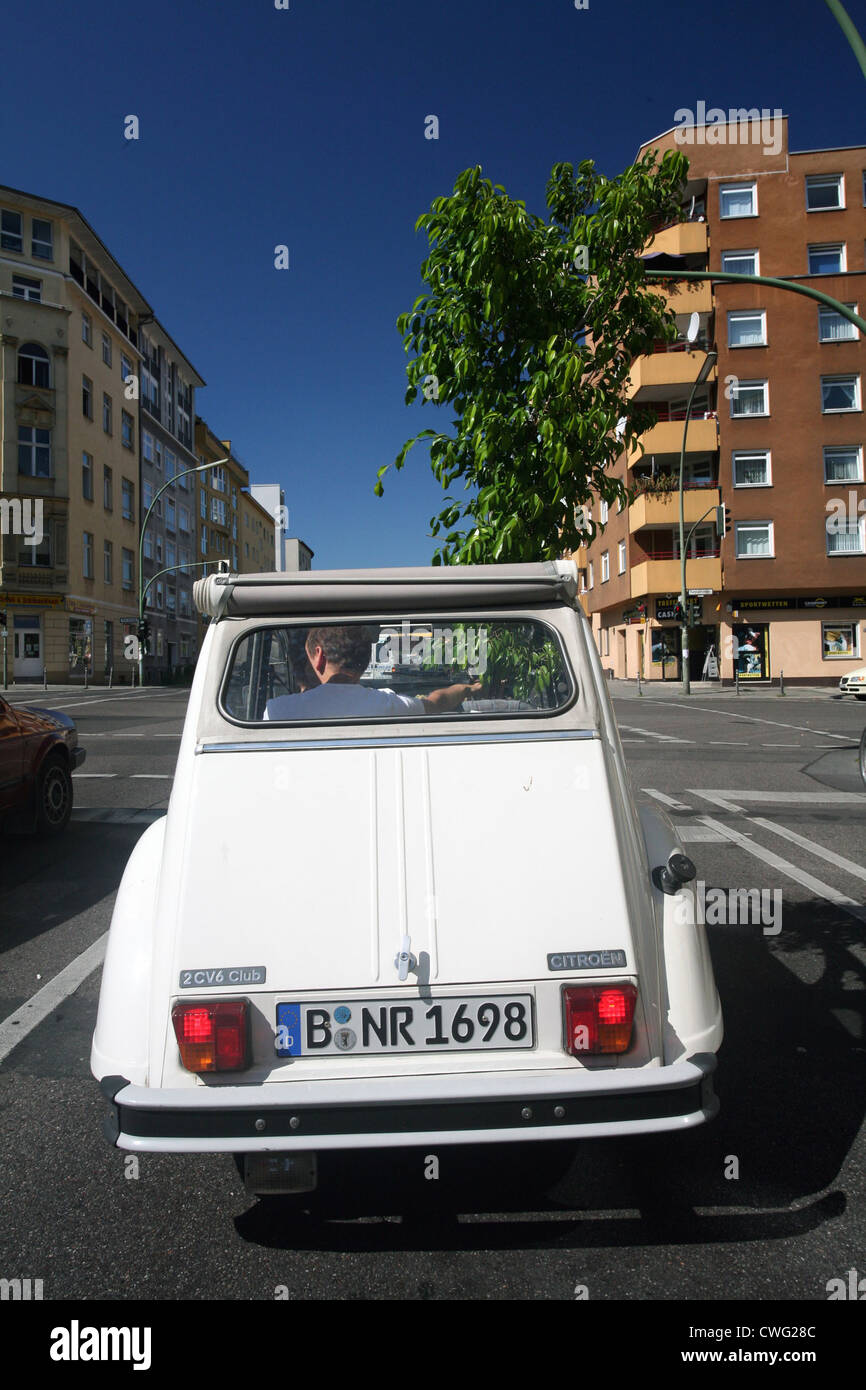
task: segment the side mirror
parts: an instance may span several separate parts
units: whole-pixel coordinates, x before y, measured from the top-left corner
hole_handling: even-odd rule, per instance
[[[683,885],[696,877],[697,870],[693,862],[688,856],[676,852],[672,852],[665,866],[658,866],[652,872],[652,878],[655,885],[665,893],[671,895],[676,894]]]

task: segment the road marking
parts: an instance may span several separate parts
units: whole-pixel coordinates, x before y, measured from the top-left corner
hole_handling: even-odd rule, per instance
[[[758,844],[748,835],[726,826],[710,817],[703,817],[703,823],[721,833],[724,837],[799,883],[813,893],[834,905],[842,908],[860,921],[866,922],[866,908],[851,898],[787,861],[780,856]]]
[[[136,780],[141,780],[145,779],[150,780],[171,780],[174,774],[130,774],[130,778]]]
[[[99,703],[112,702],[119,700],[133,700],[166,697],[173,692],[147,692],[143,694],[108,696],[74,702],[53,701],[48,705],[37,705],[41,708],[49,708],[64,709],[94,705]],[[31,699],[27,704],[35,704]]]
[[[693,794],[709,801],[728,811],[740,812],[744,809],[738,802],[755,802],[768,804],[801,805],[838,804],[866,806],[866,793],[841,792],[837,791],[811,792],[764,791],[750,790],[729,790],[725,789],[711,790],[687,789]]]
[[[813,841],[783,826],[761,817],[751,817],[751,823],[762,827],[791,841],[814,855],[823,859],[859,879],[866,881],[866,869],[834,851],[827,849]]]
[[[118,773],[91,773],[73,772],[72,777],[76,779],[108,779],[117,777]]]
[[[657,703],[672,706],[679,709],[683,708],[721,715],[732,718],[745,720],[746,722],[763,723],[778,727],[844,740],[850,742],[852,736],[848,734],[837,734],[829,731],[801,726],[792,725],[781,721],[770,720],[753,715],[738,714],[730,711],[701,707],[690,704],[683,706],[678,703],[659,699]]]
[[[664,804],[676,810],[683,811],[692,811],[692,807],[665,794],[653,788],[646,787],[641,790]]]
[[[680,743],[680,744],[694,742],[691,740],[683,739],[676,736],[661,733],[641,728],[619,724],[620,729],[630,733],[637,733],[649,738],[653,738],[662,741],[670,741]]]
[[[695,822],[690,822],[685,824],[675,824],[675,829],[682,843],[720,843],[727,838],[706,824]]]
[[[64,1000],[77,990],[87,977],[100,966],[104,958],[108,936],[106,932],[53,978],[23,1005],[0,1024],[0,1064],[15,1047]]]
[[[741,740],[735,741],[709,741],[711,746],[727,746],[744,747],[744,748],[748,747],[748,744]]]

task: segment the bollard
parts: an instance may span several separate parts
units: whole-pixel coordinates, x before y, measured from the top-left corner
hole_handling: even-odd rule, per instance
[[[84,672],[84,689],[87,690],[88,688],[88,667],[85,661]]]
[[[784,672],[780,668],[779,693],[780,696],[785,696],[784,677]]]
[[[43,666],[43,690],[47,690],[47,667]]]
[[[735,692],[738,696],[740,694],[739,681],[739,672],[738,668],[735,668],[734,677],[735,675]]]
[[[112,687],[113,667],[109,667],[108,672],[108,688],[111,689]]]
[[[641,675],[639,670],[637,676],[637,690],[638,696],[643,696],[641,681]]]

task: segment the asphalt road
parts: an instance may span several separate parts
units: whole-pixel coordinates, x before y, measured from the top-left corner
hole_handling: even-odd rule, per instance
[[[87,1065],[101,974],[84,953],[106,932],[123,866],[142,828],[167,805],[186,697],[172,690],[39,692],[12,698],[66,710],[75,717],[89,757],[75,780],[77,809],[67,834],[49,846],[22,836],[0,841],[0,1050],[11,1047],[0,1065],[0,1278],[42,1278],[45,1299],[274,1299],[277,1289],[292,1299],[572,1299],[582,1285],[591,1299],[825,1300],[827,1281],[866,1268],[864,1197],[866,799],[856,773],[856,744],[866,719],[866,704],[794,691],[788,697],[697,693],[687,702],[665,691],[638,698],[633,686],[613,691],[633,786],[666,807],[697,866],[707,905],[724,901],[713,889],[754,889],[736,924],[708,917],[708,933],[727,1025],[716,1086],[723,1106],[716,1121],[692,1133],[564,1146],[525,1145],[492,1163],[486,1150],[444,1150],[438,1181],[425,1181],[423,1152],[324,1161],[310,1214],[292,1199],[248,1199],[231,1161],[223,1156],[129,1156],[108,1146],[100,1131],[104,1104]],[[81,978],[19,1042],[9,1031],[26,1027],[30,1000],[71,964]],[[580,870],[579,804],[575,804],[575,870]]]

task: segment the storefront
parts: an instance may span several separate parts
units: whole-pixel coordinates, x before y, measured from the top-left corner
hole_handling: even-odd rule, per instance
[[[736,597],[725,603],[725,616],[729,624],[726,654],[730,659],[723,664],[723,678],[748,682],[775,681],[783,674],[786,681],[797,683],[836,685],[841,677],[863,664],[866,653],[866,595],[841,594],[837,595],[797,595]]]
[[[59,595],[37,595],[22,593],[2,593],[0,597],[0,608],[7,612],[6,663],[8,678],[14,682],[27,683],[42,681],[47,661],[48,640],[52,629],[60,620],[64,599]],[[0,649],[0,660],[3,654]]]

